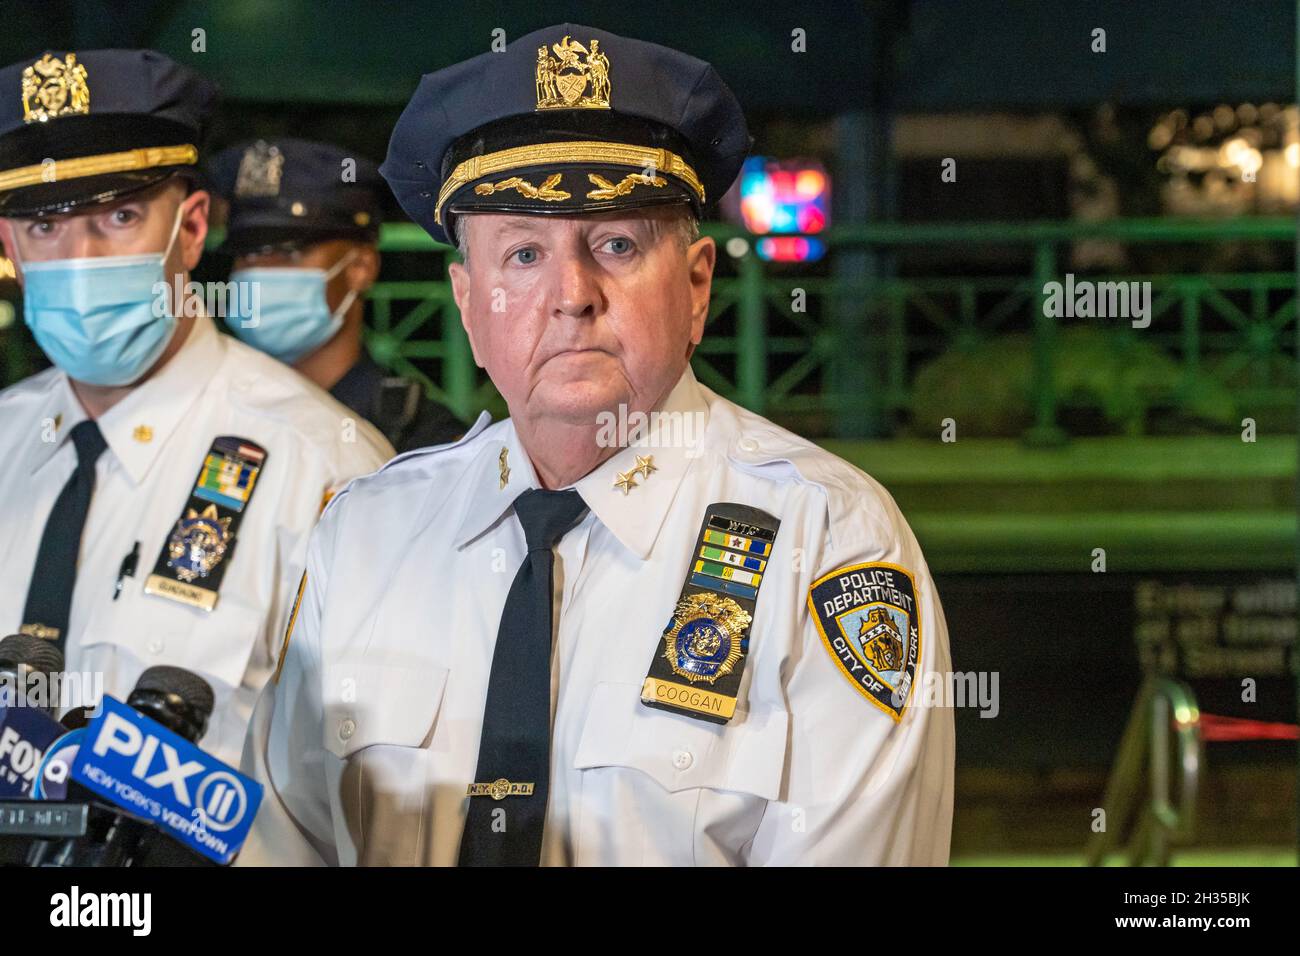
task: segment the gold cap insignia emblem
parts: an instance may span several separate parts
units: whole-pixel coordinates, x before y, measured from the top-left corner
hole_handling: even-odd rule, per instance
[[[24,70],[22,76],[22,98],[25,123],[43,122],[66,114],[88,114],[90,97],[86,68],[77,62],[75,54],[70,53],[62,61],[47,53],[38,61]]]
[[[539,47],[536,65],[536,110],[588,108],[610,109],[609,59],[599,50],[599,40],[590,39],[590,49],[567,35],[560,42],[552,45],[555,56],[551,56],[545,46]]]
[[[236,198],[275,196],[279,195],[284,160],[284,156],[278,148],[260,140],[245,150],[241,160],[234,191]]]

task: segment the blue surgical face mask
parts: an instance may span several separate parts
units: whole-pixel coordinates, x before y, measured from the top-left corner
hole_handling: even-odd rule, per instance
[[[357,250],[352,250],[328,270],[289,267],[240,269],[233,272],[231,278],[236,285],[233,311],[226,317],[226,324],[238,339],[290,365],[328,342],[342,327],[344,316],[358,294],[352,289],[337,310],[330,311],[326,296],[326,283],[355,257]]]
[[[178,233],[182,215],[180,208],[165,252],[151,254],[63,259],[22,264],[25,321],[48,358],[72,379],[96,386],[126,386],[136,381],[152,367],[172,339],[177,323],[166,296],[167,282],[165,263]]]

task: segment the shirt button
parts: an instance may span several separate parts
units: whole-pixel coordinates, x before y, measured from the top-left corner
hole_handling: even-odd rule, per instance
[[[693,755],[688,751],[682,750],[674,751],[672,759],[674,767],[679,770],[686,770],[693,764]]]
[[[748,437],[744,437],[739,440],[739,447],[743,450],[749,452],[757,451],[759,447],[758,442],[753,439]]]
[[[346,741],[352,737],[356,728],[355,722],[350,718],[346,718],[341,721],[339,728],[339,735],[340,739]]]
[[[148,649],[151,654],[157,655],[163,652],[165,645],[163,640],[159,639],[154,639],[148,644]]]

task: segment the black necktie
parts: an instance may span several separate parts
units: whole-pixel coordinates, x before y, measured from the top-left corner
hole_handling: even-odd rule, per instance
[[[23,615],[22,632],[54,640],[60,648],[65,648],[69,616],[82,534],[95,483],[95,463],[107,446],[95,421],[87,420],[76,425],[70,433],[78,455],[78,465],[60,493],[47,520],[40,544]]]
[[[539,865],[549,786],[552,622],[553,618],[553,546],[585,514],[586,506],[576,491],[546,491],[533,489],[524,492],[514,501],[514,510],[524,529],[528,552],[510,587],[498,631],[485,707],[475,784],[497,784],[482,795],[472,796],[458,857],[460,866]]]

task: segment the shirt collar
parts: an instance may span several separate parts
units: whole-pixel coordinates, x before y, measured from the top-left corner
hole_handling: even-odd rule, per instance
[[[530,460],[521,443],[511,420],[507,419],[479,451],[469,477],[469,501],[455,538],[456,547],[462,547],[495,524],[524,490],[541,487]]]
[[[596,518],[626,547],[644,561],[649,556],[684,476],[702,452],[702,442],[708,421],[707,402],[689,365],[657,411],[645,416],[611,414],[602,425],[602,437],[621,446],[618,452],[571,486],[580,493]],[[522,491],[541,486],[511,420],[505,421],[499,434],[486,443],[470,473],[470,502],[455,539],[459,548],[496,523]],[[508,473],[500,466],[504,459]]]
[[[31,475],[35,475],[50,461],[68,438],[73,428],[87,417],[69,382],[67,375],[60,370],[51,378],[52,384],[37,416],[37,447],[32,457]],[[44,440],[47,434],[53,434],[53,440]]]
[[[98,422],[107,444],[136,484],[140,483],[163,451],[171,437],[190,416],[198,398],[218,369],[226,354],[226,343],[209,316],[201,316],[191,320],[194,324],[180,350],[156,373],[101,416]],[[197,460],[194,464],[196,476],[201,463]]]

